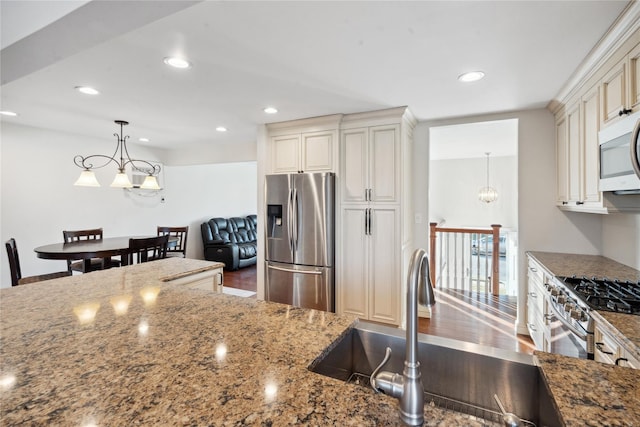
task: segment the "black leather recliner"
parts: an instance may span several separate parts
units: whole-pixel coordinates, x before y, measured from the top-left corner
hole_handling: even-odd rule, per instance
[[[224,262],[226,270],[234,270],[251,265],[256,264],[257,260],[257,215],[251,215],[244,218],[238,217],[228,218],[213,218],[206,222],[201,224],[201,229],[205,259],[211,261]]]

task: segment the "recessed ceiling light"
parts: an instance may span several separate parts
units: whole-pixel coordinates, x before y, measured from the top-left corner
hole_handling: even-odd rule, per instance
[[[226,132],[228,129],[226,127],[222,126],[217,126],[215,130],[219,132]]]
[[[138,141],[143,142],[149,142],[150,140],[148,138],[142,137],[138,139],[140,140]]]
[[[278,112],[278,110],[274,107],[265,107],[263,111],[268,114],[274,114]]]
[[[462,82],[472,82],[477,81],[481,79],[485,76],[485,73],[481,71],[471,71],[473,72],[468,72],[460,75],[459,77],[458,75],[458,80]]]
[[[0,115],[7,116],[9,116],[14,117],[18,115],[18,114],[12,111],[0,111]]]
[[[99,91],[91,87],[83,86],[76,86],[75,89],[84,94],[92,95],[96,95],[100,93]]]
[[[184,59],[177,57],[167,57],[165,58],[164,59],[164,63],[173,67],[182,69],[189,68],[191,67],[191,63],[188,61]]]

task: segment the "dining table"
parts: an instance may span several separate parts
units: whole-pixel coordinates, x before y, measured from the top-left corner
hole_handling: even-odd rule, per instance
[[[39,246],[34,249],[38,258],[56,260],[83,260],[85,267],[85,271],[90,271],[91,258],[100,258],[105,259],[105,268],[110,268],[110,258],[116,256],[121,256],[121,265],[128,265],[129,244],[129,240],[133,238],[140,238],[157,237],[156,236],[145,236],[129,236],[113,237],[91,240],[83,240],[72,242],[61,242]],[[170,236],[168,246],[171,247],[177,244],[178,238],[174,236]]]

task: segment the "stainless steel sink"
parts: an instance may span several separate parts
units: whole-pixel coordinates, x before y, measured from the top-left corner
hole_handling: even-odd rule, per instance
[[[528,421],[525,425],[548,426],[561,426],[560,416],[538,367],[534,365],[532,356],[428,335],[419,334],[418,351],[426,404],[434,403],[457,412],[462,412],[491,421],[500,422],[499,409],[494,399],[494,394],[499,396],[507,410]],[[405,342],[404,331],[394,328],[359,321],[356,326],[335,342],[309,367],[311,371],[337,379],[368,386],[368,377],[383,359],[387,347],[391,347],[392,355],[384,369],[394,372],[402,372],[405,355]]]

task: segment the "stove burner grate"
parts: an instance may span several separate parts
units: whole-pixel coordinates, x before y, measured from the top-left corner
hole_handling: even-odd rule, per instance
[[[560,277],[559,279],[592,309],[640,315],[640,282],[636,282],[612,280],[606,278],[566,277]]]

